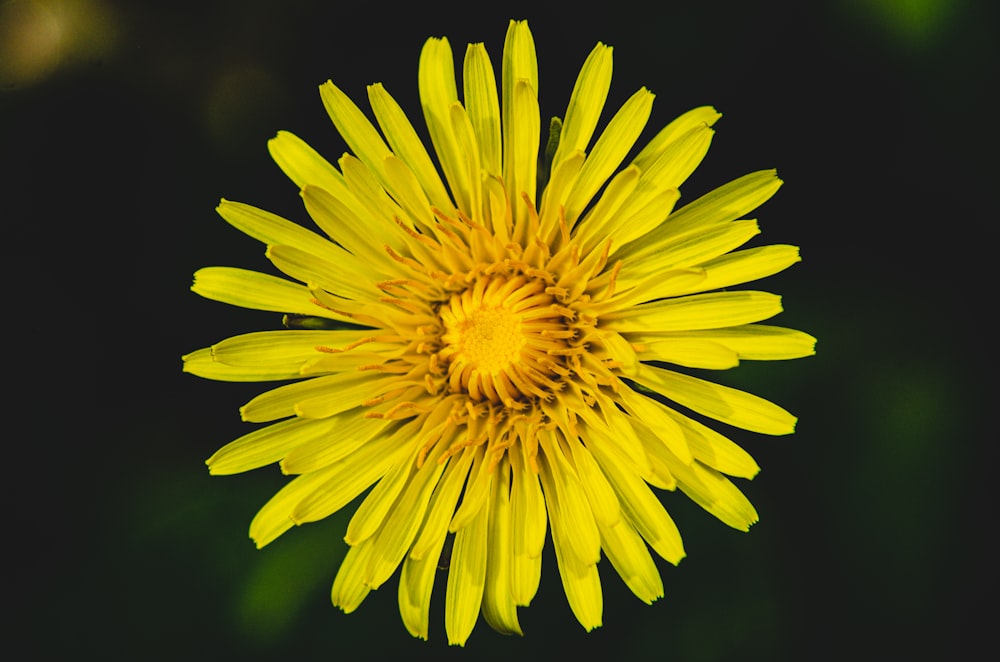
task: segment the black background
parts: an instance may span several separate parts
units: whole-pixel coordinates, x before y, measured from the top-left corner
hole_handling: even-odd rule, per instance
[[[36,659],[436,659],[544,659],[575,654],[679,660],[966,659],[992,625],[995,432],[992,424],[996,283],[990,263],[996,238],[998,30],[997,4],[985,0],[827,0],[811,3],[681,2],[598,4],[485,3],[177,2],[4,0],[0,121],[8,373],[6,519],[9,643]],[[676,568],[662,565],[666,597],[650,607],[638,602],[604,562],[605,626],[587,635],[568,611],[552,557],[546,557],[539,596],[521,615],[525,638],[501,638],[480,621],[465,651],[447,647],[443,627],[443,583],[434,594],[430,642],[413,641],[400,623],[392,581],[349,616],[329,605],[328,591],[343,551],[344,515],[297,529],[261,552],[245,537],[249,520],[284,479],[272,467],[236,477],[209,477],[202,462],[219,446],[247,431],[236,412],[260,387],[207,382],[181,373],[179,356],[228,336],[278,325],[276,317],[202,300],[188,290],[194,270],[213,263],[269,270],[260,245],[230,228],[212,211],[222,196],[305,221],[296,191],[268,157],[265,143],[279,128],[297,133],[333,161],[345,148],[322,108],[316,86],[330,78],[362,105],[365,85],[382,80],[418,125],[417,56],[427,36],[447,36],[459,58],[470,41],[484,41],[497,68],[508,19],[528,18],[539,51],[541,116],[562,115],[582,60],[599,40],[614,46],[615,72],[608,108],[615,108],[642,84],[658,94],[647,135],[690,107],[709,103],[724,113],[707,159],[682,190],[686,201],[749,171],[776,166],[786,185],[758,213],[765,242],[801,245],[804,261],[760,286],[784,295],[786,311],[776,321],[817,335],[818,356],[792,362],[746,365],[719,378],[773,399],[800,416],[797,435],[775,439],[735,433],[764,469],[745,489],[762,517],[748,535],[729,530],[676,493],[663,495],[685,538],[688,557]],[[46,17],[74,16],[50,70],[17,73],[11,15],[28,7]]]

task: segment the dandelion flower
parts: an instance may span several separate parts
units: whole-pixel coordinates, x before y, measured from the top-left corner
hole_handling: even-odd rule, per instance
[[[754,171],[678,208],[679,188],[706,154],[719,114],[711,107],[694,108],[664,127],[626,163],[651,113],[654,94],[642,87],[624,102],[595,137],[610,86],[613,48],[599,43],[585,60],[562,120],[552,119],[547,142],[542,145],[536,52],[527,22],[510,21],[498,78],[483,44],[469,44],[462,63],[460,97],[452,48],[445,38],[428,39],[419,57],[419,93],[432,153],[382,84],[367,87],[373,121],[330,81],[320,87],[322,102],[350,150],[333,165],[296,136],[282,131],[268,143],[272,157],[297,187],[317,232],[250,205],[223,200],[217,211],[230,224],[267,245],[266,255],[284,277],[229,267],[199,269],[192,289],[201,296],[237,306],[285,314],[285,328],[239,335],[183,357],[185,371],[214,380],[286,382],[253,398],[240,410],[244,421],[266,424],[226,445],[207,461],[211,474],[233,474],[275,463],[292,478],[254,517],[249,534],[261,548],[294,526],[323,519],[359,499],[344,536],[349,547],[332,587],[332,602],[349,613],[399,570],[398,604],[406,629],[426,640],[431,596],[445,544],[452,545],[445,594],[445,627],[450,644],[465,645],[481,612],[487,623],[501,633],[521,633],[517,608],[531,603],[539,583],[544,542],[550,537],[569,608],[587,631],[602,625],[602,590],[597,566],[604,555],[636,597],[650,604],[664,593],[654,554],[675,565],[685,556],[680,535],[656,491],[678,489],[727,525],[747,531],[758,513],[728,477],[752,478],[760,468],[743,449],[705,423],[714,421],[769,435],[791,434],[796,418],[765,399],[685,373],[685,369],[728,369],[742,360],[781,360],[812,355],[815,339],[800,331],[759,323],[782,311],[779,296],[754,289],[726,289],[773,274],[800,260],[796,246],[741,247],[759,232],[757,222],[743,217],[773,195],[781,183],[773,170]]]

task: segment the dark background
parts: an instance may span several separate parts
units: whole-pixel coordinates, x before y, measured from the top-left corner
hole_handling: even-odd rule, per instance
[[[82,0],[0,0],[0,149],[7,341],[5,528],[8,648],[26,650],[23,659],[242,660],[303,659],[545,659],[582,653],[594,659],[631,656],[668,660],[969,659],[993,626],[996,431],[986,421],[997,400],[993,380],[996,292],[990,261],[997,235],[998,4],[986,0],[827,0],[812,3],[684,2],[543,5],[539,3],[343,3],[312,0],[185,3]],[[234,477],[209,477],[202,461],[224,443],[247,431],[236,411],[259,386],[206,382],[180,372],[180,355],[238,333],[275,327],[277,317],[202,300],[188,290],[195,269],[215,264],[267,269],[261,246],[232,229],[212,211],[222,196],[305,221],[295,189],[267,157],[266,142],[279,129],[293,130],[333,161],[345,148],[323,110],[316,87],[329,77],[363,106],[365,85],[381,80],[420,126],[416,79],[418,53],[427,36],[447,36],[459,58],[469,40],[485,42],[496,67],[510,18],[527,18],[538,46],[542,116],[562,115],[579,66],[598,39],[616,47],[610,110],[643,84],[658,94],[647,135],[690,107],[710,103],[723,113],[709,157],[683,189],[686,201],[749,171],[776,166],[786,185],[758,213],[765,242],[800,244],[805,261],[760,285],[784,295],[786,311],[776,321],[817,335],[818,356],[792,362],[746,365],[718,378],[773,399],[801,417],[796,436],[776,439],[736,433],[764,470],[743,487],[762,517],[748,535],[730,530],[677,494],[663,495],[685,538],[688,557],[676,568],[662,564],[666,597],[649,607],[636,600],[604,562],[605,626],[586,635],[569,611],[550,555],[536,602],[520,612],[525,638],[501,638],[480,621],[464,652],[445,646],[442,584],[435,590],[429,643],[411,639],[398,618],[394,583],[371,595],[354,615],[329,605],[329,587],[342,556],[344,516],[296,529],[261,552],[247,539],[248,521],[284,480],[273,467]]]

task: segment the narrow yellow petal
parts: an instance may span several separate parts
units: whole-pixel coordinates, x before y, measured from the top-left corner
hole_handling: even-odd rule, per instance
[[[477,139],[482,167],[493,176],[502,176],[502,153],[501,118],[495,73],[483,43],[468,44],[465,58],[463,72],[465,104]]]
[[[331,600],[334,606],[338,607],[346,613],[351,613],[357,609],[371,590],[363,581],[363,571],[367,564],[372,548],[369,540],[357,546],[349,548],[336,575],[331,591]]]
[[[651,112],[654,95],[645,88],[641,88],[628,99],[611,120],[595,144],[566,202],[566,219],[571,226],[590,203],[593,197],[620,165],[632,147],[644,128]]]
[[[344,539],[350,545],[355,545],[375,534],[382,525],[389,511],[410,479],[412,464],[406,461],[402,461],[395,464],[386,475],[382,477],[371,491],[367,494],[350,519]]]
[[[384,295],[375,285],[370,273],[361,262],[345,251],[339,250],[339,256],[329,250],[330,259],[325,259],[290,246],[268,246],[266,257],[283,273],[304,283],[310,283],[338,296],[366,302],[376,301]]]
[[[449,531],[455,532],[468,525],[479,513],[485,505],[489,495],[489,489],[492,473],[488,468],[489,461],[481,447],[477,447],[474,460],[460,505],[454,514],[449,525]]]
[[[760,206],[776,193],[782,183],[774,169],[754,172],[741,177],[713,190],[672,213],[669,222],[656,231],[674,234],[685,232],[695,228],[724,223],[737,219]],[[650,237],[650,241],[655,241],[657,237]]]
[[[323,237],[277,215],[249,205],[223,199],[215,210],[229,223],[246,234],[266,244],[281,244],[293,247],[317,256],[326,256],[336,259],[339,248]]]
[[[229,475],[252,470],[279,461],[293,450],[320,438],[326,440],[337,421],[331,419],[318,421],[301,419],[290,419],[261,428],[235,439],[218,450],[206,461],[211,475]]]
[[[585,492],[575,471],[565,456],[561,442],[552,434],[540,433],[540,443],[544,451],[546,460],[540,473],[547,503],[551,501],[553,507],[548,508],[554,536],[559,525],[565,531],[572,531],[572,535],[566,535],[567,545],[566,553],[574,554],[583,565],[596,564],[600,559],[600,539],[593,512]]]
[[[576,80],[564,117],[559,145],[551,165],[556,168],[566,156],[578,150],[586,152],[595,128],[600,118],[610,87],[613,65],[613,48],[599,42],[587,57]]]
[[[357,158],[345,153],[338,162],[344,174],[347,185],[366,212],[360,217],[363,222],[381,224],[392,228],[395,221],[399,221],[412,226],[411,218],[388,194],[381,183],[376,179],[371,170],[366,167]]]
[[[446,180],[457,205],[466,212],[470,214],[466,176],[461,167],[463,157],[455,140],[450,113],[452,104],[459,103],[454,69],[455,65],[450,44],[446,38],[431,38],[426,41],[421,51],[418,70],[418,84],[422,109],[430,137]]]
[[[449,115],[452,143],[456,150],[453,170],[458,178],[455,185],[463,193],[460,197],[457,192],[455,196],[464,199],[467,206],[458,205],[461,210],[473,217],[482,217],[482,189],[480,182],[482,175],[480,153],[473,125],[463,106],[455,101],[449,108]]]
[[[709,329],[740,325],[767,319],[781,312],[781,297],[767,292],[745,290],[692,295],[648,303],[607,313],[603,316],[602,321],[607,329],[625,333],[637,332],[641,333]]]
[[[234,366],[249,366],[259,364],[267,364],[297,366],[317,355],[317,347],[340,348],[372,335],[370,330],[285,330],[253,332],[230,337],[210,347],[215,360]]]
[[[680,470],[678,477],[678,484],[681,490],[696,503],[727,525],[738,530],[747,531],[759,518],[756,510],[743,493],[729,480],[718,472],[696,462]]]
[[[469,524],[456,532],[446,590],[445,627],[450,645],[464,646],[473,629],[478,618],[485,587],[489,509],[484,506]]]
[[[533,37],[526,21],[510,21],[504,43],[501,72],[501,100],[503,151],[503,173],[509,204],[514,215],[515,225],[524,224],[528,214],[522,201],[522,194],[526,194],[533,203],[536,198],[536,181],[535,166],[540,138],[540,122],[537,98],[538,82],[537,59]]]
[[[419,558],[409,556],[403,561],[397,594],[397,600],[402,621],[411,635],[424,640],[428,639],[430,603],[441,554],[447,535],[447,529],[442,529],[423,557]]]
[[[282,278],[244,269],[229,267],[205,267],[195,272],[192,291],[204,297],[232,305],[258,310],[314,316],[351,322],[348,318],[315,304],[311,293],[307,287]]]
[[[540,235],[547,240],[552,241],[560,231],[560,224],[565,218],[564,209],[566,200],[585,162],[586,156],[583,151],[577,151],[568,156],[553,170],[550,178],[542,193],[539,215]]]
[[[329,80],[319,87],[322,101],[331,119],[342,137],[355,156],[377,175],[381,183],[385,185],[386,181],[383,175],[383,160],[392,153],[375,128],[364,114],[342,90]]]
[[[432,554],[432,550],[444,540],[463,486],[468,475],[475,453],[474,449],[465,449],[460,457],[449,460],[444,473],[435,489],[425,522],[409,553],[410,558],[421,560]]]
[[[606,241],[609,234],[607,227],[617,227],[617,215],[619,210],[635,189],[641,176],[641,171],[633,165],[615,174],[594,206],[583,218],[574,230],[574,236],[580,242],[583,249],[588,252],[593,251],[597,245]],[[613,245],[615,249],[619,248],[616,240]]]
[[[729,369],[738,365],[740,356],[737,352],[719,343],[696,338],[676,336],[653,339],[640,344],[642,349],[638,353],[639,359],[647,361],[654,360],[666,362],[686,367],[719,370]]]
[[[510,455],[512,466],[511,514],[513,523],[512,548],[511,592],[516,604],[526,606],[531,602],[537,590],[540,577],[541,559],[547,528],[547,520],[545,504],[538,476],[527,464],[523,457],[523,448]]]
[[[646,169],[653,163],[658,160],[670,145],[692,130],[703,126],[712,127],[721,116],[715,109],[709,106],[703,106],[691,110],[679,116],[657,133],[657,135],[639,152],[632,164],[642,169]]]
[[[396,155],[409,167],[434,206],[447,212],[452,211],[453,203],[423,143],[407,117],[393,97],[385,89],[381,83],[368,86],[369,100],[380,127]]]
[[[717,329],[674,332],[659,334],[640,334],[628,336],[631,342],[652,348],[659,339],[670,340],[689,340],[715,343],[726,347],[737,354],[740,359],[753,360],[782,360],[798,358],[814,355],[816,340],[813,336],[797,330],[774,326],[758,324],[748,324]]]
[[[301,474],[322,469],[346,457],[382,432],[388,425],[385,420],[365,417],[366,409],[359,408],[340,413],[325,419],[290,419],[316,424],[318,430],[325,430],[324,434],[317,434],[314,438],[305,440],[282,458],[280,467],[284,474]]]
[[[622,521],[613,526],[601,525],[602,546],[613,566],[626,584],[638,598],[649,604],[663,596],[663,586],[659,572],[645,542],[628,521]]]
[[[286,131],[280,131],[268,143],[268,149],[273,159],[286,175],[301,189],[308,185],[318,186],[330,191],[339,192],[345,190],[342,176],[336,168],[296,135]]]
[[[373,398],[386,388],[385,379],[367,372],[350,372],[312,378],[279,387],[258,395],[243,406],[240,411],[243,420],[250,422],[267,422],[281,418],[297,415],[299,411],[308,418],[323,418],[359,406],[364,402]]]
[[[653,549],[664,559],[676,565],[685,555],[679,531],[660,501],[641,478],[621,462],[614,453],[595,443],[591,448],[595,458],[618,495],[623,512],[628,518],[630,522]]]
[[[749,453],[729,439],[716,431],[688,417],[667,408],[673,418],[682,428],[695,459],[705,465],[728,475],[751,479],[760,471],[759,466]]]
[[[400,498],[395,502],[384,523],[379,529],[374,541],[375,549],[366,574],[366,581],[374,590],[390,578],[406,555],[421,527],[434,490],[445,467],[439,460],[443,449],[437,446],[427,457],[421,467],[413,472]],[[418,448],[412,443],[409,453],[400,456],[409,467],[414,465]]]
[[[781,407],[762,398],[742,391],[658,367],[642,364],[636,378],[639,383],[692,410],[720,421],[740,428],[771,435],[782,435],[794,432],[796,418]]]
[[[390,186],[397,203],[401,205],[417,226],[428,230],[435,224],[431,205],[418,179],[406,164],[395,155],[386,156],[384,167],[384,174]]]
[[[768,245],[730,253],[705,263],[701,266],[706,272],[706,280],[688,292],[713,290],[754,281],[780,272],[801,260],[798,247],[787,245]],[[683,291],[678,294],[689,293]]]
[[[621,511],[617,496],[590,452],[580,441],[576,439],[567,442],[570,448],[572,461],[596,523],[600,526],[614,526],[621,521]]]
[[[511,579],[512,553],[511,536],[512,528],[518,523],[511,518],[512,512],[510,501],[510,466],[505,457],[498,467],[494,477],[488,519],[487,565],[482,608],[483,617],[491,627],[502,634],[522,634],[517,615],[516,605],[511,588]]]
[[[198,350],[183,356],[183,371],[203,378],[221,381],[242,382],[281,381],[300,377],[298,366],[279,364],[247,365],[232,365],[216,360],[211,347]]]
[[[327,480],[329,473],[322,471],[297,477],[289,482],[275,494],[271,498],[257,513],[250,524],[249,534],[259,548],[266,546],[294,525],[291,514],[297,504],[321,486]]]
[[[507,185],[508,195],[514,215],[516,228],[527,227],[529,211],[523,198],[527,198],[529,204],[534,206],[536,198],[537,172],[537,155],[540,137],[540,120],[537,90],[524,80],[519,80],[514,85],[512,95],[512,108],[510,114],[512,125],[506,133],[505,150],[504,180]]]
[[[566,506],[563,502],[563,495],[555,485],[553,479],[560,471],[548,466],[548,459],[539,459],[542,469],[540,473],[546,495],[546,506],[552,526],[552,537],[558,566],[564,590],[571,609],[579,622],[588,632],[602,625],[603,595],[596,563],[589,563],[582,560],[575,549],[578,532],[572,528],[573,522],[563,517]]]
[[[726,223],[699,230],[692,230],[682,234],[670,234],[657,232],[655,238],[648,236],[632,243],[616,254],[630,266],[619,278],[620,287],[627,287],[666,269],[678,269],[699,266],[742,245],[761,232],[755,220],[741,220]]]
[[[289,515],[296,524],[318,521],[336,512],[349,503],[388,472],[392,466],[406,458],[406,448],[400,448],[390,440],[384,438],[373,440],[363,445],[352,454],[321,470],[325,478],[317,488],[298,502]]]
[[[646,449],[650,443],[664,442],[683,462],[691,462],[693,457],[682,430],[660,402],[634,391],[630,388],[623,388],[618,394],[618,402],[631,416],[631,420],[642,422],[640,426],[632,425]],[[644,374],[643,369],[647,366],[640,366],[637,378]]]
[[[306,186],[301,193],[307,211],[319,227],[335,241],[360,260],[370,265],[371,269],[385,276],[398,274],[398,266],[384,249],[384,245],[396,236],[396,228],[390,227],[388,223],[372,223],[365,212],[360,216],[326,190],[312,186]],[[361,209],[361,205],[355,198],[354,203],[357,208]]]

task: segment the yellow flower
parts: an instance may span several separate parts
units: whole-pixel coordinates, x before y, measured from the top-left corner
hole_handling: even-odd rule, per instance
[[[537,60],[528,24],[511,21],[506,35],[499,84],[483,44],[469,44],[464,57],[460,99],[448,40],[428,39],[419,62],[419,92],[434,153],[430,155],[401,108],[379,83],[367,89],[377,128],[333,82],[320,86],[323,103],[350,150],[334,166],[291,133],[281,132],[268,144],[274,160],[297,186],[318,233],[250,205],[223,200],[217,211],[233,226],[267,244],[267,257],[292,280],[237,268],[211,267],[196,272],[194,292],[236,306],[284,313],[287,329],[238,335],[184,357],[186,371],[214,380],[287,382],[250,400],[240,411],[245,422],[270,423],[228,444],[207,461],[212,474],[239,473],[276,462],[293,479],[259,511],[249,530],[259,547],[296,525],[323,519],[364,495],[345,532],[349,549],[332,588],[332,602],[349,613],[401,567],[397,602],[409,633],[427,639],[430,598],[445,543],[453,544],[447,575],[445,627],[450,644],[465,644],[480,614],[500,633],[521,633],[516,607],[529,605],[538,587],[545,536],[550,533],[568,605],[587,631],[602,625],[602,593],[597,566],[603,553],[638,598],[650,604],[664,593],[651,551],[675,565],[684,555],[681,536],[653,489],[680,490],[729,526],[746,531],[758,518],[754,508],[726,476],[752,478],[760,468],[742,448],[701,422],[705,418],[773,436],[793,432],[795,417],[760,397],[685,374],[676,368],[727,369],[744,359],[777,360],[811,355],[815,340],[799,331],[757,323],[781,312],[780,297],[762,291],[725,289],[779,272],[799,260],[798,248],[780,244],[737,250],[759,232],[757,222],[742,218],[773,195],[781,183],[772,169],[743,176],[674,211],[679,187],[705,156],[719,115],[712,107],[698,107],[670,123],[622,167],[649,118],[654,94],[636,90],[593,139],[610,85],[613,49],[599,42],[583,64],[562,122],[553,119],[541,169]]]

